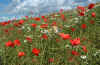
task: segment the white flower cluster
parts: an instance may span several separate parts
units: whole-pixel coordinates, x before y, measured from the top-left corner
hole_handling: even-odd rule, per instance
[[[79,18],[74,18],[75,21],[73,22],[78,23],[79,22]]]
[[[99,50],[93,55],[95,56],[99,54],[100,52],[100,50]]]
[[[24,43],[28,42],[26,41],[28,40],[24,40]]]
[[[49,31],[47,30],[41,30],[41,33],[49,33]]]
[[[67,48],[72,48],[72,46],[67,44],[67,45],[64,46]]]
[[[85,55],[81,55],[80,58],[82,59],[86,59],[88,57]]]

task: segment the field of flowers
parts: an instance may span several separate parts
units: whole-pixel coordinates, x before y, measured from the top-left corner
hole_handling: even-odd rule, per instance
[[[54,13],[50,15],[46,16],[34,17],[35,18],[31,17],[25,16],[26,17],[20,20],[10,20],[7,22],[0,22],[0,63],[1,63],[0,65],[100,65],[100,47],[100,26],[99,28],[100,22],[100,6],[98,6],[95,4],[92,3],[87,6],[89,7],[78,6],[77,9],[70,11],[64,12],[66,11],[61,10],[57,13]]]

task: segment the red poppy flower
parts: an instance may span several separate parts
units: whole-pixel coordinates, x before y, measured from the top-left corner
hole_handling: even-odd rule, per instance
[[[10,20],[8,20],[8,24],[9,24],[13,21]]]
[[[83,36],[82,41],[86,41],[87,39],[84,37]]]
[[[4,29],[4,32],[8,33],[10,31],[8,29]]]
[[[93,17],[97,17],[96,16],[95,12],[92,12],[91,16]]]
[[[61,14],[61,19],[64,20],[65,20],[65,18],[64,14]]]
[[[14,40],[14,44],[18,46],[22,45],[21,44],[20,40],[16,39],[18,40]]]
[[[68,60],[70,62],[71,62],[75,59],[73,57],[69,57]]]
[[[47,18],[42,19],[45,21],[43,22],[47,22]]]
[[[48,38],[49,37],[45,34],[43,34],[41,38],[45,39],[46,41]]]
[[[8,25],[8,23],[6,22],[2,22],[1,25],[4,26]]]
[[[6,42],[5,46],[6,44],[6,47],[14,47],[14,43],[11,41],[7,41],[9,42]]]
[[[84,12],[80,12],[79,14],[80,16],[84,16],[86,14]]]
[[[79,6],[76,8],[84,12],[85,11],[86,11],[85,7],[81,6]]]
[[[78,56],[80,54],[78,52],[73,50],[72,53],[72,55]]]
[[[49,58],[49,61],[50,63],[55,61],[54,60],[53,58]]]
[[[71,37],[69,34],[59,33],[60,37],[64,40],[70,39]]]
[[[26,40],[30,42],[31,44],[32,42],[32,38],[28,37],[26,37]]]
[[[45,16],[41,16],[42,19],[45,19]]]
[[[15,29],[12,27],[10,27],[9,30],[11,30],[11,31]]]
[[[39,17],[35,17],[34,20],[36,21],[40,21],[40,18]]]
[[[47,28],[48,26],[48,24],[44,24],[40,25],[40,28]]]
[[[59,12],[61,13],[65,10],[62,9],[61,8]]]
[[[30,19],[33,20],[33,19],[32,15]]]
[[[94,8],[95,4],[94,3],[90,3],[92,4],[89,4],[88,9],[90,9]]]
[[[93,20],[88,21],[92,24],[94,24],[95,21]]]
[[[37,24],[33,24],[35,23],[31,24],[32,27],[36,28]]]
[[[33,48],[32,51],[32,53],[36,55],[37,57],[39,55],[40,51],[39,49],[35,48]]]
[[[18,55],[20,57],[25,56],[25,53],[23,52],[19,52]]]
[[[75,30],[76,29],[71,27],[71,31],[74,32]]]
[[[73,40],[70,40],[70,42],[73,46],[81,44],[80,43],[80,38],[77,38]]]
[[[82,24],[81,27],[82,29],[86,29],[87,28],[86,24]]]
[[[17,23],[12,24],[17,27],[20,25]]]
[[[51,25],[54,26],[56,26],[57,25],[55,20]]]
[[[24,17],[27,19],[30,17],[26,16]]]
[[[57,39],[56,38],[56,42],[59,42],[61,40]]]
[[[20,20],[18,24],[21,24],[21,26],[24,22],[24,20]]]
[[[86,46],[82,46],[83,51],[87,53],[88,52]]]

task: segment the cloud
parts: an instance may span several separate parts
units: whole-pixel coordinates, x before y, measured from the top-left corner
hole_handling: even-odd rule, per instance
[[[6,8],[5,6],[4,9],[0,14],[3,14],[1,15],[6,14],[8,16],[18,16],[16,17],[20,16],[31,15],[30,11],[31,12],[35,13],[34,14],[34,16],[37,16],[38,14],[42,14],[40,15],[47,13],[55,12],[59,10],[60,9],[65,9],[66,10],[71,9],[77,6],[78,5],[86,5],[86,2],[88,4],[89,3],[97,1],[100,1],[100,0],[11,0],[11,4],[10,2],[9,4]]]
[[[39,12],[45,8],[46,9],[50,8],[51,10],[49,11],[56,10],[54,9],[59,10],[61,8],[67,9],[71,9],[71,6],[75,6],[73,5],[79,3],[81,3],[79,4],[86,2],[87,1],[92,2],[92,0],[12,0],[12,1],[5,9],[6,12],[9,12],[9,14],[22,14],[20,13],[24,14],[21,12],[26,12],[27,15],[27,12],[34,11],[34,13],[37,12],[35,13]],[[75,3],[72,5],[73,1]],[[52,8],[53,8],[53,9],[52,10]]]

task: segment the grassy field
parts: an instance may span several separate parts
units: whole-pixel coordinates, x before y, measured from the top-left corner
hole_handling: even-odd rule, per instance
[[[75,10],[64,12],[58,13],[54,13],[47,16],[36,17],[32,18],[27,17],[20,20],[17,20],[5,22],[0,23],[0,51],[1,61],[3,65],[100,65],[100,50],[99,52],[100,46],[100,6],[98,6],[90,10],[86,7],[85,10],[86,8],[85,14],[81,13],[80,14],[82,16],[79,16],[79,11],[77,9]],[[91,15],[92,13],[92,17]]]

